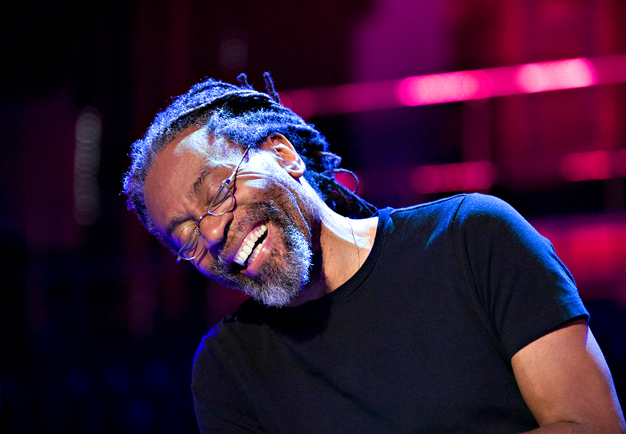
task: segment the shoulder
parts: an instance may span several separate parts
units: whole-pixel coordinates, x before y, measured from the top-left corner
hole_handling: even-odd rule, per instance
[[[508,203],[494,196],[477,193],[460,194],[433,201],[415,205],[410,207],[400,208],[394,209],[388,208],[389,216],[396,219],[416,219],[432,216],[450,216],[454,218],[458,218],[488,216],[501,216],[503,217],[519,215]]]
[[[508,226],[514,228],[521,225],[528,229],[529,225],[526,221],[514,208],[504,201],[494,196],[476,193],[470,194],[461,194],[405,208],[381,210],[381,218],[387,213],[391,227],[398,228],[425,229],[429,227],[435,230],[476,230],[492,228],[496,226]]]
[[[515,221],[524,220],[518,212],[513,207],[503,200],[493,196],[476,193],[463,195],[463,199],[460,203],[455,215],[455,220],[461,223],[466,221],[483,220],[508,221]]]
[[[457,195],[434,201],[403,208],[388,208],[380,210],[379,214],[381,221],[394,231],[405,230],[424,230],[428,227],[435,227],[450,223],[458,209],[464,200],[466,195]]]
[[[539,234],[535,229],[522,215],[506,202],[493,196],[478,194],[470,194],[465,196],[455,215],[451,230],[465,239],[472,238],[476,241],[481,243],[502,242],[507,241],[517,246],[526,245],[533,248],[553,250],[549,241]]]
[[[468,194],[460,194],[429,202],[417,204],[412,206],[400,208],[385,208],[391,218],[398,219],[412,219],[419,218],[433,214],[439,214],[454,213],[455,211],[466,198]],[[384,212],[382,210],[378,212]]]

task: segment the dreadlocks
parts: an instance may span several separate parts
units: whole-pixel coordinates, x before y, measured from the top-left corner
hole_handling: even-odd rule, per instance
[[[276,133],[284,135],[294,146],[306,165],[305,178],[318,193],[329,207],[338,213],[351,218],[362,218],[371,216],[377,209],[337,182],[334,175],[341,161],[340,157],[328,151],[328,144],[325,139],[317,130],[288,108],[282,106],[269,73],[264,73],[267,94],[256,91],[248,83],[244,73],[239,76],[240,87],[208,78],[196,84],[186,93],[178,97],[163,111],[158,114],[142,139],[135,142],[131,149],[131,166],[124,178],[124,190],[128,199],[128,208],[134,210],[146,228],[163,242],[169,244],[156,229],[147,212],[143,190],[145,178],[161,150],[179,134],[190,126],[206,126],[209,133],[215,136],[223,136],[244,147],[257,147],[270,135]]]

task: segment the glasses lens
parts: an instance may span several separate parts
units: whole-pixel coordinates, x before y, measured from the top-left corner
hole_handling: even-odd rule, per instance
[[[218,190],[217,194],[209,206],[207,210],[210,215],[218,216],[224,214],[232,209],[234,200],[234,196],[231,190],[227,186],[222,185]]]
[[[177,261],[184,260],[191,260],[197,257],[202,251],[202,247],[199,242],[199,231],[193,230],[178,252],[178,256]]]

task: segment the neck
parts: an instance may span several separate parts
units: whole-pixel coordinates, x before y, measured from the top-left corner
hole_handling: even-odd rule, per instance
[[[315,267],[311,271],[311,281],[298,297],[291,302],[288,306],[296,306],[321,297],[335,290],[349,280],[358,270],[369,254],[375,238],[378,221],[378,217],[372,217],[367,219],[351,220],[336,213],[323,204],[321,215],[321,223],[319,233],[319,247],[314,258]]]

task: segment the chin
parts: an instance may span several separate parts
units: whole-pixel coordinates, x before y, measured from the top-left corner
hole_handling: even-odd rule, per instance
[[[242,291],[261,303],[270,306],[283,307],[292,301],[300,294],[309,282],[310,272],[312,261],[312,250],[309,242],[303,232],[308,232],[306,228],[299,228],[296,224],[296,210],[292,209],[293,204],[282,202],[288,200],[280,196],[273,196],[278,199],[268,202],[259,202],[245,206],[245,215],[239,223],[245,222],[249,225],[259,222],[271,223],[278,235],[265,258],[253,276],[244,274],[239,270],[233,269],[226,259],[219,256],[211,266],[210,272],[205,274],[226,286]],[[236,232],[238,228],[230,228]]]

